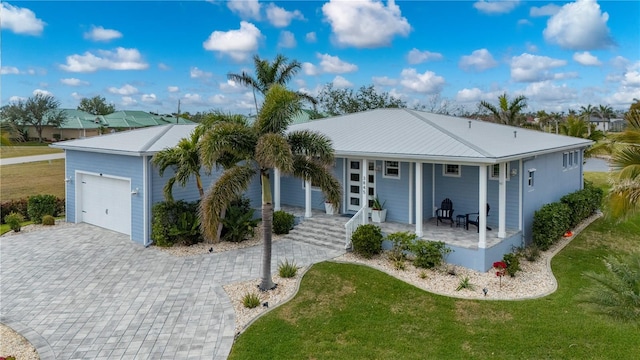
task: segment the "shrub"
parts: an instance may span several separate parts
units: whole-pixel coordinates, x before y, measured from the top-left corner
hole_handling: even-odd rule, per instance
[[[28,206],[28,202],[26,198],[21,199],[4,201],[0,205],[0,214],[4,214],[17,213],[22,215],[25,220],[28,220],[28,214],[27,210]],[[3,217],[2,219],[2,223],[6,223]]]
[[[246,308],[254,308],[260,305],[261,300],[260,299],[259,295],[255,293],[247,293],[243,296],[242,300],[243,304]]]
[[[223,234],[221,238],[226,241],[235,242],[240,242],[246,240],[246,239],[255,235],[255,229],[260,221],[260,219],[254,219],[254,209],[252,208],[247,209],[241,206],[231,205],[233,206],[228,207],[223,221]]]
[[[374,255],[380,253],[382,247],[383,237],[380,227],[372,224],[366,224],[364,225],[360,225],[354,232],[351,239],[353,247],[353,251],[357,254],[366,258],[370,258]]]
[[[411,245],[410,248],[411,252],[415,254],[414,265],[418,267],[430,269],[439,266],[443,263],[445,258],[452,250],[446,246],[444,242],[440,241],[432,241],[418,240]]]
[[[503,261],[506,265],[506,274],[510,275],[511,277],[515,277],[516,273],[521,270],[519,260],[520,262],[519,255],[515,253],[508,253],[503,255]]]
[[[473,290],[475,289],[475,285],[471,284],[470,281],[469,277],[467,276],[468,277],[461,278],[458,286],[456,289],[456,291],[461,291],[459,290],[466,289]]]
[[[49,215],[46,215],[42,217],[42,224],[47,226],[51,226],[55,225],[55,219],[53,216]]]
[[[570,227],[570,210],[567,204],[557,202],[544,205],[539,210],[534,213],[533,227],[532,230],[533,241],[542,251],[546,250],[562,236]]]
[[[19,232],[21,229],[21,225],[24,220],[24,218],[22,214],[16,212],[12,212],[7,215],[4,218],[5,223],[9,225],[10,229],[14,231],[15,232]]]
[[[409,250],[409,246],[419,238],[414,233],[406,232],[396,232],[388,235],[386,239],[392,242],[392,248],[389,252],[388,256],[390,260],[395,262],[404,260],[406,256],[405,252]]]
[[[291,278],[295,277],[297,273],[298,267],[295,262],[289,262],[288,259],[285,259],[285,262],[280,262],[278,266],[278,269],[280,277],[285,278]]]
[[[198,219],[197,215],[198,202],[187,202],[183,201],[171,202],[159,202],[153,205],[152,210],[151,237],[157,246],[166,247],[170,247],[175,243],[185,241],[188,243],[200,242],[202,239],[198,227],[194,226],[194,222]],[[190,215],[181,215],[186,212]],[[170,227],[169,224],[175,224]]]
[[[526,247],[518,249],[518,253],[520,257],[524,257],[527,261],[532,261],[530,262],[536,261],[539,259],[540,255],[540,251],[539,247],[535,244],[530,245]]]
[[[28,203],[27,210],[29,217],[33,222],[37,224],[42,222],[42,216],[47,215],[56,216],[56,197],[53,195],[35,195],[28,198]]]
[[[274,212],[273,217],[273,232],[276,234],[288,234],[291,229],[293,229],[294,225],[295,219],[294,215],[281,210]]]
[[[200,236],[199,227],[200,221],[197,215],[191,212],[186,211],[180,213],[176,222],[171,227],[168,232],[171,237],[173,237],[173,243],[178,243],[189,246],[199,242]]]

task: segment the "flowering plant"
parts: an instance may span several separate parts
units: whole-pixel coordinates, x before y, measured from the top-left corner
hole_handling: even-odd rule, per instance
[[[501,287],[501,279],[506,273],[507,265],[504,261],[493,262],[493,268],[497,269],[496,274],[496,276],[498,276],[500,280],[500,289]]]

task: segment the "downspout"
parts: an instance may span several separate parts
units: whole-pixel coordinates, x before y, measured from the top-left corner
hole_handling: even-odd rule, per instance
[[[150,246],[152,242],[149,236],[149,198],[148,191],[149,187],[148,166],[149,163],[147,154],[143,158],[143,225],[143,243],[145,247]]]

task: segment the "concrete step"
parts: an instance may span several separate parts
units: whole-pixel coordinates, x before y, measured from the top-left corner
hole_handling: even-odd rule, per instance
[[[294,228],[286,237],[292,240],[329,248],[344,250],[345,242],[345,233],[344,226],[345,220],[339,217],[322,217],[306,218]]]

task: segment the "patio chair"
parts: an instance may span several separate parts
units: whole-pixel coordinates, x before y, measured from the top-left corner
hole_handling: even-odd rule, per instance
[[[448,198],[447,198],[442,201],[441,206],[441,207],[436,210],[436,215],[437,219],[436,221],[436,225],[443,220],[448,220],[451,222],[451,226],[452,228],[454,222],[453,217],[453,215],[454,211],[452,201]]]
[[[471,224],[477,227],[477,231],[479,234],[479,212],[477,213],[470,213],[466,214],[466,230],[470,229],[469,228],[469,224]],[[488,217],[489,216],[490,206],[488,202],[486,205],[486,216]],[[486,229],[490,231],[493,230],[488,226],[486,226]]]

